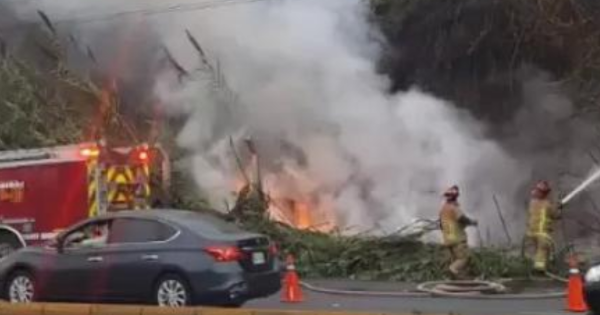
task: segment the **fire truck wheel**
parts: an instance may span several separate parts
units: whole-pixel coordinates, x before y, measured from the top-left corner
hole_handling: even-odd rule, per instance
[[[7,283],[5,295],[8,301],[12,303],[30,303],[35,301],[36,296],[35,281],[33,277],[29,272],[21,270],[13,273],[10,277]]]
[[[175,274],[167,274],[159,279],[156,284],[154,292],[155,302],[158,306],[165,307],[183,307],[191,304],[191,292],[187,283],[183,278]]]

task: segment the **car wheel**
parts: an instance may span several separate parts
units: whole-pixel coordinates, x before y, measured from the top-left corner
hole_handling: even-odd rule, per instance
[[[157,283],[154,294],[156,301],[155,301],[158,306],[165,307],[183,307],[191,304],[191,293],[189,287],[183,278],[177,275],[168,275],[161,278]]]
[[[10,303],[30,303],[35,301],[36,296],[35,281],[31,274],[27,272],[23,271],[19,271],[12,275],[7,283],[5,295]]]

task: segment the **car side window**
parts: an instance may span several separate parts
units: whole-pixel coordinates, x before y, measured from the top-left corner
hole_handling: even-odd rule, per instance
[[[111,230],[111,234],[109,240],[110,245],[111,244],[142,243],[160,241],[164,241],[170,238],[177,232],[175,229],[168,225],[158,221],[149,219],[127,218],[121,218],[114,221]]]
[[[66,249],[75,249],[98,248],[106,246],[111,232],[111,221],[107,220],[99,221],[92,222],[72,231],[65,236],[63,243],[63,247]]]

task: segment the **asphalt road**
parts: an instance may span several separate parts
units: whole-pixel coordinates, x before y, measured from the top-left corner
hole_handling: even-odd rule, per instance
[[[573,314],[565,311],[565,301],[561,299],[511,300],[483,300],[444,298],[407,298],[360,296],[350,296],[334,295],[311,292],[303,290],[305,302],[297,304],[287,304],[280,302],[280,295],[275,295],[265,299],[251,301],[243,307],[247,308],[305,310],[371,312],[406,313],[421,312],[427,314],[446,314],[450,313],[466,315],[509,315],[560,315]]]

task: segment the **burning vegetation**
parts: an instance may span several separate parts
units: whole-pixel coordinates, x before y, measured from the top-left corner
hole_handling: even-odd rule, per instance
[[[249,165],[240,172],[243,180],[236,181],[237,193],[236,204],[223,218],[233,221],[247,229],[266,234],[276,241],[285,254],[294,254],[298,261],[297,266],[300,273],[307,277],[326,277],[358,279],[362,280],[427,281],[443,279],[449,277],[445,270],[450,262],[450,256],[447,248],[439,244],[425,242],[422,236],[439,231],[439,222],[435,220],[418,220],[387,235],[374,236],[372,232],[361,234],[348,234],[336,227],[335,220],[319,225],[312,215],[315,210],[308,205],[297,202],[290,196],[277,191],[277,186],[267,186],[263,182],[259,165],[259,157],[250,140],[246,140],[251,156]],[[525,258],[522,254],[520,245],[512,247],[481,247],[474,250],[471,259],[471,273],[482,279],[521,278],[530,278],[533,273],[531,261]],[[566,270],[565,258],[569,251],[565,249],[557,249],[548,269],[562,276]],[[282,204],[282,200],[288,200],[289,204]]]
[[[306,230],[326,232],[331,232],[335,227],[335,223],[332,209],[323,209],[323,205],[319,203],[318,196],[313,192],[315,185],[311,185],[311,182],[298,171],[294,171],[284,167],[278,171],[264,174],[260,166],[258,153],[252,140],[248,139],[244,141],[249,153],[247,163],[243,164],[231,138],[231,149],[240,168],[240,178],[233,181],[237,200],[231,211],[232,215],[241,216],[255,214],[300,230]]]

